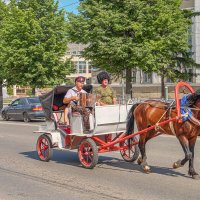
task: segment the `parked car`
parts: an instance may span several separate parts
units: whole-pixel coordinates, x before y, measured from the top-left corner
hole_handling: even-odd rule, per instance
[[[45,119],[45,114],[41,105],[40,101],[38,97],[22,97],[24,98],[19,98],[15,100],[10,104],[2,109],[1,112],[2,119],[8,121],[9,119],[13,119],[22,120],[25,122],[28,122],[32,120],[33,119]]]

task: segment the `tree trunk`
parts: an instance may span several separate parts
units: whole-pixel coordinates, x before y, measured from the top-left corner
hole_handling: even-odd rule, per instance
[[[161,98],[165,98],[165,76],[163,75],[161,75]]]
[[[126,95],[130,96],[132,99],[132,69],[126,69]]]
[[[2,79],[1,81],[0,79],[0,111],[3,107],[3,84],[2,86],[3,82]]]
[[[35,96],[36,90],[36,88],[32,88],[32,95]]]

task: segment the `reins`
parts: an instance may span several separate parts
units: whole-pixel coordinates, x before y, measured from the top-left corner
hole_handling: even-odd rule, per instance
[[[153,105],[157,103],[156,102],[152,103],[147,102],[143,102],[140,104],[147,104],[153,107],[163,109],[163,107],[169,107],[167,110],[171,108],[173,108],[172,105],[175,101],[174,99],[171,104],[170,102],[170,105],[169,106],[164,104],[162,107],[160,106]],[[192,110],[199,111],[200,111],[200,107],[199,109],[196,105],[192,105],[197,108],[187,107],[189,106],[185,107],[187,106],[181,107],[179,108],[186,108],[187,109],[188,108]],[[158,101],[158,103],[164,103],[166,102]]]

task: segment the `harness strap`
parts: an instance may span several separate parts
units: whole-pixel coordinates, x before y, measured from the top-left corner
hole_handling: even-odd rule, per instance
[[[169,126],[174,136],[175,134],[176,136],[175,128],[174,130],[174,125],[172,121],[170,121],[169,124]],[[172,108],[170,108],[169,113],[169,119],[171,119],[171,114]]]
[[[80,92],[79,92],[76,90],[72,88],[73,92],[74,91],[78,96]],[[76,100],[72,100],[72,101],[76,106],[78,103],[78,101]]]
[[[189,119],[189,121],[197,126],[200,126],[200,121],[197,119],[192,115]]]

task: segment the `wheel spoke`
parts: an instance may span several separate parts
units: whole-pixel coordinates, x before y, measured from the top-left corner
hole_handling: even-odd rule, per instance
[[[132,149],[129,150],[134,154],[136,152]]]
[[[91,163],[93,159],[94,158],[89,155],[88,158],[89,156]]]

